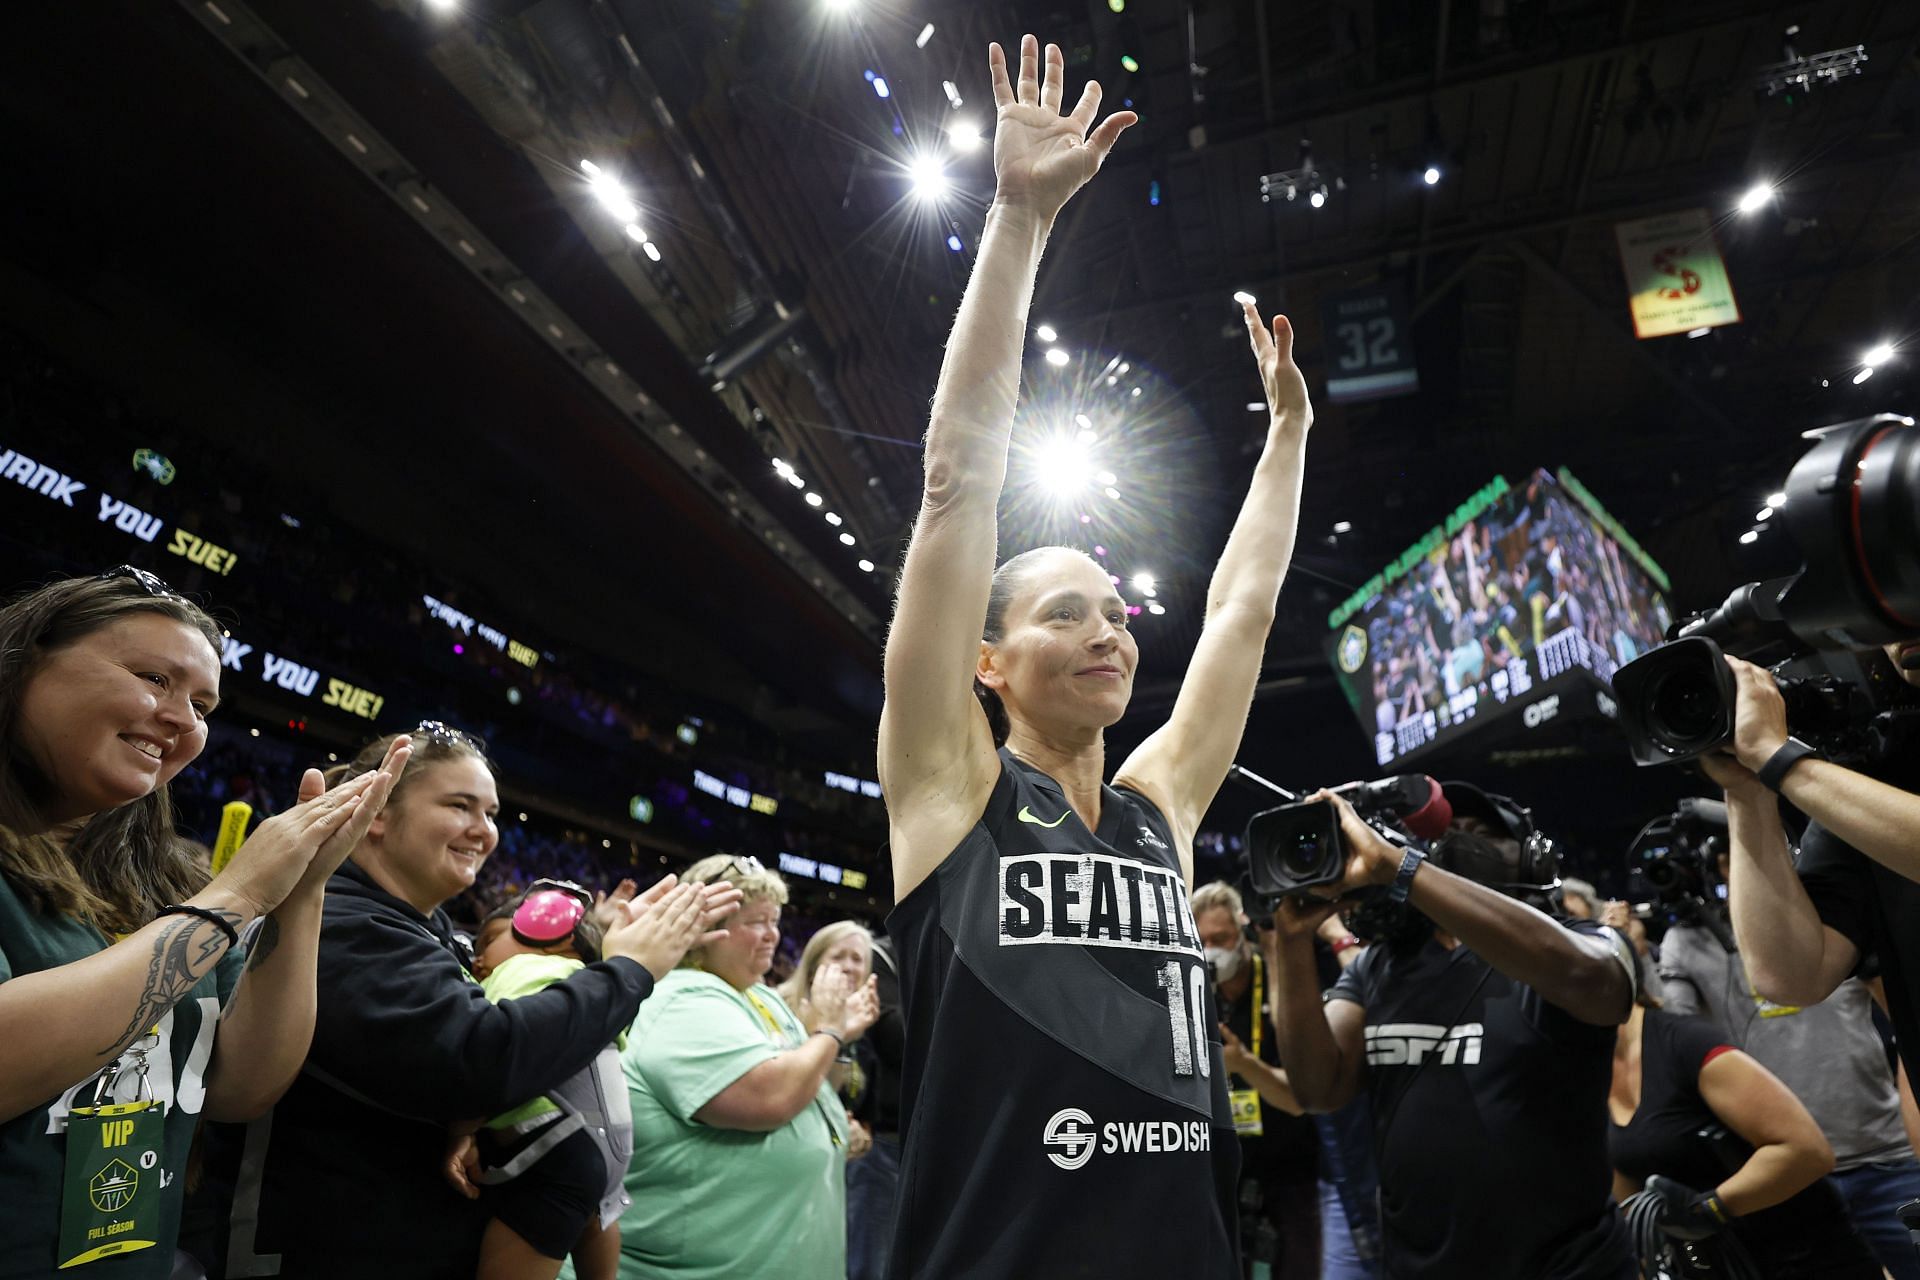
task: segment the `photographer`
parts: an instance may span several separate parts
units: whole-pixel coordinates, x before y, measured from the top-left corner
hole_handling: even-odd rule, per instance
[[[1551,850],[1519,807],[1457,782],[1444,788],[1456,819],[1430,858],[1382,839],[1339,795],[1319,794],[1336,806],[1348,857],[1342,894],[1378,887],[1404,909],[1347,971],[1322,1007],[1312,951],[1312,933],[1341,903],[1288,898],[1277,912],[1275,1011],[1280,1051],[1296,1097],[1312,1113],[1331,1111],[1365,1089],[1372,1103],[1385,1241],[1384,1275],[1433,1279],[1520,1275],[1541,1280],[1625,1280],[1635,1274],[1630,1245],[1610,1196],[1606,1108],[1616,1027],[1629,1015],[1635,996],[1634,961],[1623,938],[1588,921],[1563,924],[1508,893],[1547,894],[1556,878]],[[1372,903],[1349,917],[1386,914]]]
[[[1303,1117],[1282,1069],[1268,1015],[1273,981],[1267,960],[1248,935],[1248,920],[1239,891],[1218,881],[1201,886],[1191,897],[1196,928],[1211,972],[1234,1121],[1241,1152],[1239,1191],[1244,1265],[1265,1262],[1275,1280],[1317,1277],[1320,1271],[1317,1135],[1313,1122]]]
[[[1734,930],[1757,994],[1781,1004],[1803,1006],[1822,1002],[1858,967],[1863,955],[1878,955],[1885,976],[1888,1007],[1910,1077],[1920,1061],[1920,946],[1912,938],[1920,907],[1920,746],[1902,743],[1868,775],[1822,759],[1789,736],[1784,700],[1767,670],[1728,656],[1736,678],[1735,735],[1731,750],[1701,756],[1702,766],[1726,791],[1731,848],[1730,903]],[[1885,654],[1908,684],[1920,688],[1920,638],[1886,645]],[[1795,862],[1776,801],[1776,792],[1811,819]]]
[[[1920,1165],[1907,1138],[1894,1079],[1871,1010],[1872,995],[1858,978],[1846,978],[1824,1002],[1804,1007],[1777,1004],[1756,997],[1740,953],[1726,949],[1725,909],[1697,878],[1689,883],[1676,920],[1663,937],[1660,962],[1665,1016],[1699,1014],[1775,1076],[1803,1103],[1832,1147],[1835,1159],[1834,1182],[1859,1233],[1894,1280],[1920,1280],[1920,1261],[1894,1209],[1920,1196]],[[1715,870],[1723,884],[1729,874],[1729,854],[1720,852]]]

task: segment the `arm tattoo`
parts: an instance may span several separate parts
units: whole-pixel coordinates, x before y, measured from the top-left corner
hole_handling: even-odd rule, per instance
[[[146,982],[129,1024],[112,1043],[98,1052],[102,1056],[114,1056],[153,1027],[164,1014],[186,996],[220,955],[227,941],[223,932],[211,923],[192,916],[167,923],[155,941]],[[218,913],[237,925],[243,917],[227,912]]]
[[[245,970],[249,972],[265,964],[280,943],[280,923],[274,915],[270,914],[261,919],[260,926],[253,941]]]

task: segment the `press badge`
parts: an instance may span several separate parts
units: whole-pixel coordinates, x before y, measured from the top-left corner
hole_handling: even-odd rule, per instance
[[[63,1270],[157,1244],[160,1204],[161,1162],[164,1151],[164,1108],[150,1100],[72,1109],[67,1116],[66,1155],[60,1218],[59,1267]]]
[[[1258,1092],[1252,1089],[1229,1090],[1230,1108],[1235,1130],[1238,1135],[1256,1137],[1263,1135],[1261,1101]]]

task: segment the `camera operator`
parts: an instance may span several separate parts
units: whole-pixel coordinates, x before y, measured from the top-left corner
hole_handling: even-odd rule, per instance
[[[1902,742],[1867,774],[1824,760],[1789,735],[1784,701],[1768,670],[1728,656],[1737,681],[1733,749],[1700,757],[1703,767],[1726,792],[1731,850],[1730,905],[1735,933],[1757,994],[1784,1005],[1808,1006],[1826,999],[1870,953],[1879,957],[1899,1049],[1911,1077],[1920,1059],[1920,945],[1913,936],[1920,919],[1920,749],[1920,743]],[[1920,687],[1920,638],[1887,645],[1884,651],[1908,685]],[[1797,866],[1786,836],[1775,792],[1812,819],[1801,841]]]
[[[1832,1176],[1856,1229],[1894,1280],[1920,1280],[1920,1259],[1895,1211],[1900,1204],[1920,1198],[1920,1167],[1905,1131],[1895,1080],[1871,1012],[1872,995],[1858,978],[1847,977],[1825,1001],[1806,1007],[1776,1004],[1756,996],[1740,954],[1724,947],[1726,909],[1711,894],[1690,891],[1686,912],[1666,929],[1660,953],[1665,1015],[1702,1015],[1780,1080],[1805,1106],[1833,1148],[1836,1168]],[[1727,882],[1730,855],[1720,851],[1716,866],[1721,883]]]
[[[1546,898],[1557,878],[1550,842],[1534,832],[1525,810],[1462,783],[1444,787],[1456,818],[1431,858],[1383,840],[1339,795],[1319,793],[1336,806],[1349,861],[1341,893],[1377,886],[1409,911],[1376,936],[1321,1005],[1311,935],[1340,903],[1289,898],[1279,908],[1275,1010],[1280,1052],[1297,1099],[1310,1112],[1332,1111],[1365,1088],[1373,1107],[1385,1241],[1384,1275],[1425,1280],[1495,1276],[1550,1280],[1626,1280],[1636,1274],[1630,1244],[1611,1198],[1606,1109],[1616,1027],[1629,1016],[1636,994],[1634,958],[1624,939],[1592,922],[1559,922],[1509,893]]]
[[[1229,1097],[1241,1151],[1239,1197],[1244,1264],[1267,1263],[1275,1280],[1308,1280],[1319,1275],[1320,1257],[1316,1130],[1293,1097],[1277,1051],[1267,1009],[1271,1006],[1272,978],[1264,955],[1248,936],[1248,918],[1239,891],[1218,880],[1197,889],[1191,899],[1196,929],[1212,974],[1225,1065],[1230,1074]]]

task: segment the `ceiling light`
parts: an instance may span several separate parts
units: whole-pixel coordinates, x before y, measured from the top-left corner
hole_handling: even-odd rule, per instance
[[[1343,534],[1351,532],[1353,527],[1350,521],[1341,520],[1335,523],[1332,528],[1335,534]]]
[[[657,263],[661,261],[663,255],[657,244],[651,241],[647,241],[641,247],[650,260]]]
[[[1244,290],[1233,293],[1233,300],[1237,303],[1244,305],[1253,305],[1257,300],[1253,294]]]
[[[1758,540],[1759,534],[1758,530],[1751,529],[1741,534],[1738,540],[1742,545],[1750,545]]]
[[[924,154],[913,157],[908,163],[907,171],[911,181],[913,196],[923,200],[936,200],[947,192],[948,183],[943,167],[936,156]]]
[[[1130,73],[1135,73],[1140,70],[1138,61],[1129,54],[1121,57],[1120,62],[1123,68]]]
[[[1437,165],[1428,165],[1422,175],[1424,183],[1429,186],[1436,186],[1442,179],[1442,170]]]
[[[950,80],[942,80],[942,87],[946,97],[952,109],[958,109],[962,107],[964,101],[959,92],[954,82]]]
[[[1247,411],[1252,412],[1259,412],[1264,411],[1269,407],[1263,402],[1247,402],[1246,407]]]
[[[1132,588],[1144,595],[1150,596],[1154,594],[1156,587],[1156,580],[1153,574],[1149,572],[1137,572],[1131,579]]]
[[[1763,507],[1757,512],[1755,517],[1756,521],[1763,522],[1771,518],[1775,510],[1771,507]]]
[[[916,47],[924,49],[935,33],[935,25],[929,21],[919,33],[915,40]]]
[[[1785,492],[1776,492],[1769,495],[1766,501],[1767,506],[1776,510],[1785,506],[1787,501],[1787,496]]]
[[[1310,205],[1315,209],[1323,207],[1327,199],[1327,192],[1324,185],[1314,189],[1311,193],[1309,199]]]
[[[857,562],[857,566],[862,572],[869,573],[873,572],[875,568],[875,563],[867,559],[862,558]]]
[[[1157,601],[1150,601],[1146,607],[1148,613],[1157,616],[1164,615],[1166,611],[1163,605]]]
[[[1071,356],[1061,348],[1054,347],[1047,350],[1044,357],[1047,363],[1056,367],[1064,367],[1070,362]]]
[[[1119,500],[1121,495],[1116,488],[1109,486],[1105,490],[1106,495],[1113,500]]]
[[[1038,340],[1045,343],[1054,343],[1059,336],[1053,326],[1043,322],[1035,327],[1034,334]]]
[[[1135,398],[1140,397],[1143,393],[1143,388],[1136,386],[1130,390],[1130,396]]]
[[[1740,198],[1736,206],[1739,213],[1750,214],[1756,211],[1773,199],[1775,190],[1769,182],[1761,182],[1751,186]]]
[[[1877,367],[1889,361],[1894,356],[1894,349],[1891,344],[1883,342],[1877,344],[1868,351],[1863,358],[1862,363],[1868,367]]]
[[[856,539],[852,533],[843,531],[839,536],[839,539],[842,544],[849,546],[855,545]]]
[[[817,508],[822,507],[824,500],[821,495],[816,492],[809,491],[804,496],[808,505]]]
[[[946,244],[951,253],[961,253],[964,249],[964,243],[961,238],[957,233],[951,233],[946,240]]]
[[[971,119],[961,119],[953,122],[948,128],[949,139],[956,151],[969,152],[977,148],[984,139],[979,124]]]
[[[1112,471],[1100,471],[1096,477],[1099,484],[1106,485],[1113,485],[1117,484],[1117,477]]]
[[[1058,435],[1037,448],[1034,459],[1037,477],[1040,483],[1057,496],[1065,497],[1077,494],[1086,488],[1093,477],[1085,447],[1069,437]]]
[[[624,229],[629,238],[638,244],[644,245],[649,238],[644,230],[636,222],[628,222]]]
[[[828,511],[824,517],[827,523],[833,526],[840,526],[843,522],[841,517],[836,512]]]
[[[1863,383],[1871,377],[1874,371],[1873,366],[1868,366],[1859,370],[1854,376],[1852,380],[1854,385],[1859,385]]]
[[[635,221],[639,212],[626,188],[612,175],[604,171],[596,171],[589,176],[589,188],[595,197],[607,211],[624,223]]]

